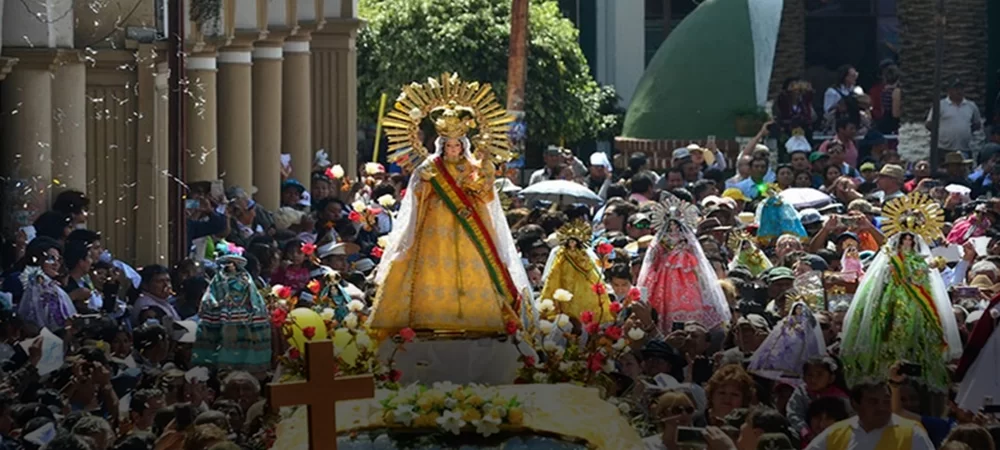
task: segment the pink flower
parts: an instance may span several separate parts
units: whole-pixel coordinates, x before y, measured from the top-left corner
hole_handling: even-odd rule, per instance
[[[371,251],[370,252],[370,256],[377,258],[381,258],[383,255],[384,250],[380,247],[373,247]]]
[[[609,305],[609,309],[611,313],[617,315],[623,308],[622,304],[618,302],[613,302]]]
[[[348,216],[348,219],[352,221],[353,222],[360,222],[362,218],[361,214],[356,211],[351,211]]]
[[[303,243],[301,246],[301,250],[304,255],[308,256],[312,255],[315,251],[316,250],[316,246],[314,244],[310,243]]]
[[[296,348],[291,348],[288,353],[288,357],[293,360],[298,360],[301,355],[298,349]]]
[[[603,295],[607,293],[607,289],[604,283],[600,282],[596,283],[592,286],[592,288],[593,292],[599,295]]]
[[[310,281],[307,285],[307,289],[315,295],[318,294],[321,288],[319,281],[314,279]]]
[[[278,327],[283,326],[287,319],[287,311],[280,308],[275,308],[271,313],[271,321],[272,325]]]
[[[600,324],[595,322],[593,322],[586,324],[585,329],[585,330],[588,334],[592,336],[597,334],[599,332],[599,328]]]
[[[597,254],[601,256],[606,256],[613,252],[614,248],[612,244],[605,242],[597,245],[596,250]]]
[[[517,331],[519,327],[517,322],[513,320],[509,320],[506,324],[506,330],[507,334],[512,335],[516,334]]]
[[[393,369],[389,371],[388,375],[388,379],[392,382],[397,382],[401,379],[402,375],[401,371],[400,371],[396,369]]]
[[[583,311],[580,315],[579,319],[580,319],[582,323],[587,324],[589,324],[593,322],[594,318],[594,313],[590,311]]]
[[[628,298],[633,301],[637,301],[641,299],[642,293],[641,295],[641,290],[637,287],[631,287],[628,293]]]
[[[316,332],[316,328],[311,326],[310,327],[306,327],[302,329],[302,332],[304,336],[307,340],[310,340],[315,336]]]
[[[408,327],[400,330],[399,335],[405,343],[412,342],[416,336],[416,332],[411,328]]]
[[[531,356],[525,356],[524,359],[524,365],[528,367],[534,367],[536,363],[536,361],[535,357]]]
[[[604,334],[613,341],[617,341],[619,339],[623,336],[623,331],[621,327],[614,325],[610,325],[604,330]]]

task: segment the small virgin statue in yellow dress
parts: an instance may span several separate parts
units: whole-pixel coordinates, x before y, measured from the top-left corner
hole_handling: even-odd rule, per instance
[[[610,311],[610,298],[601,272],[597,263],[598,259],[596,255],[589,247],[592,235],[591,227],[585,221],[578,219],[564,225],[556,231],[560,244],[551,251],[543,276],[545,283],[540,297],[544,299],[552,299],[561,308],[561,312],[578,319],[583,312],[588,311],[593,314],[594,320],[601,323],[613,322],[616,318]],[[567,302],[557,298],[556,291],[560,289],[573,295]]]
[[[375,278],[377,292],[367,326],[383,335],[394,333],[403,328],[435,333],[509,334],[525,327],[534,308],[527,276],[521,263],[494,187],[495,154],[487,150],[507,135],[497,132],[497,118],[491,115],[493,122],[478,120],[485,115],[475,109],[484,105],[476,95],[483,90],[476,83],[462,84],[443,76],[440,82],[433,79],[420,93],[421,84],[408,86],[385,122],[390,140],[390,152],[404,146],[406,152],[423,149],[417,136],[420,120],[428,116],[433,120],[438,136],[434,142],[434,151],[414,168]],[[413,162],[413,152],[401,157],[397,151],[397,161]],[[403,136],[398,147],[393,146],[393,136]],[[473,128],[478,132],[471,140],[468,134]]]

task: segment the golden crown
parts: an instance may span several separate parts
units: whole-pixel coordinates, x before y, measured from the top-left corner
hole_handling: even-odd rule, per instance
[[[914,192],[906,196],[894,199],[887,203],[883,209],[883,215],[886,219],[881,228],[887,237],[901,233],[908,233],[921,236],[929,244],[941,236],[941,230],[944,224],[945,215],[943,210],[938,203],[925,194],[918,192]]]
[[[660,202],[654,205],[650,213],[651,219],[651,225],[658,231],[667,227],[667,223],[671,220],[675,220],[693,231],[696,228],[700,215],[697,207],[690,203],[669,194],[664,194]]]
[[[584,220],[580,219],[576,219],[563,225],[557,231],[557,236],[561,245],[565,245],[570,239],[578,241],[583,246],[588,246],[592,237],[592,230],[591,225]]]
[[[451,138],[467,136],[479,158],[489,158],[497,165],[518,157],[511,149],[508,132],[514,119],[499,103],[491,85],[462,81],[458,75],[445,73],[438,78],[430,78],[424,83],[412,83],[404,86],[392,109],[381,119],[389,144],[388,148],[389,160],[412,172],[430,153],[424,146],[421,137],[421,121],[438,113],[434,123],[439,135]],[[470,129],[475,129],[475,135],[468,136]]]
[[[470,128],[475,128],[476,122],[471,118],[474,113],[471,108],[459,106],[456,101],[450,101],[447,106],[438,107],[433,109],[431,113],[440,113],[439,117],[434,121],[435,127],[438,135],[450,138],[461,138],[467,135]]]

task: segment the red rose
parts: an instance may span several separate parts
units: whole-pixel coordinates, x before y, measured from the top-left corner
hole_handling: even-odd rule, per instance
[[[334,174],[332,170],[332,168],[327,168],[325,172],[324,171],[325,176],[329,178],[330,179],[335,179],[337,178]]]
[[[399,331],[399,335],[404,342],[412,342],[416,336],[416,332],[411,328],[405,328]]]
[[[604,330],[604,334],[610,339],[616,341],[623,336],[623,331],[621,327],[615,325],[611,325]]]
[[[593,292],[599,295],[603,295],[607,293],[607,289],[605,285],[601,282],[597,282],[599,283],[595,283],[592,287]]]
[[[298,360],[301,355],[298,349],[294,347],[290,349],[288,353],[288,357],[293,360]]]
[[[611,313],[617,315],[623,308],[622,304],[618,302],[613,302],[609,305],[609,309]]]
[[[319,293],[321,286],[318,280],[312,280],[306,285],[310,292],[311,292],[315,295]]]
[[[307,340],[310,340],[315,336],[316,332],[316,328],[314,327],[306,327],[302,329],[302,332],[304,336]]]
[[[271,321],[272,325],[276,327],[280,327],[286,322],[287,316],[287,311],[280,308],[275,308],[271,313]]]
[[[585,331],[590,335],[596,335],[599,331],[600,324],[595,322],[592,322],[585,325]]]
[[[586,324],[590,324],[594,319],[594,313],[590,311],[583,311],[580,315],[579,319],[582,323]]]
[[[282,286],[277,290],[277,294],[279,298],[283,299],[287,299],[291,297],[292,293],[292,289],[288,286]]]
[[[638,301],[640,300],[642,295],[641,290],[637,287],[631,287],[628,293],[628,298],[633,301]]]
[[[362,218],[361,214],[356,211],[351,211],[348,216],[348,219],[353,222],[360,222]]]
[[[606,256],[613,252],[614,248],[612,244],[605,242],[597,245],[596,250],[597,254],[601,256]]]
[[[391,369],[388,374],[388,377],[391,382],[397,382],[401,379],[402,375],[401,371],[400,371],[396,369]]]
[[[599,352],[595,352],[588,357],[587,365],[589,370],[593,372],[599,372],[602,370],[605,358],[603,354]]]
[[[383,254],[384,250],[380,247],[373,247],[371,251],[370,252],[370,256],[377,258],[381,258]]]
[[[524,359],[524,365],[528,367],[534,367],[536,363],[536,359],[532,356],[525,356]]]
[[[509,320],[506,324],[506,330],[507,334],[512,335],[516,334],[516,331],[517,333],[519,327],[517,322],[513,320]]]
[[[312,255],[315,251],[316,250],[316,246],[314,244],[310,243],[303,243],[301,246],[301,250],[304,255],[308,256]]]

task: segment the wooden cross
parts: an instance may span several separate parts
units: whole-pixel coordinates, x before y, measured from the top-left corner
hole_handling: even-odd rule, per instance
[[[308,409],[309,445],[310,450],[337,450],[336,401],[373,398],[375,393],[374,379],[371,375],[354,376],[335,379],[333,375],[337,369],[332,340],[307,342],[304,353],[307,380],[288,383],[273,383],[268,385],[271,411],[277,412],[279,408],[285,406],[306,405]]]

